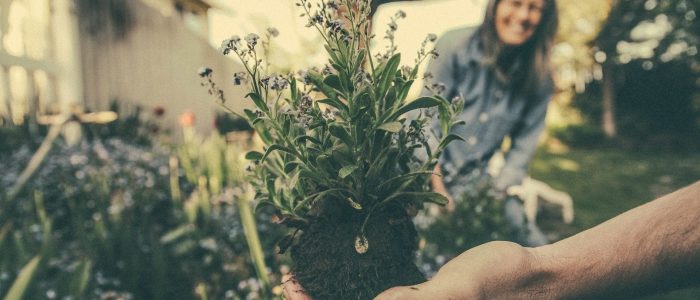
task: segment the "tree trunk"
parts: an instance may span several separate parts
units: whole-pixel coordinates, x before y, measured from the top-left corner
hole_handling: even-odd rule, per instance
[[[615,99],[614,76],[612,68],[609,66],[604,68],[603,76],[602,107],[602,128],[604,133],[607,138],[613,138],[617,136],[617,127],[615,113]]]

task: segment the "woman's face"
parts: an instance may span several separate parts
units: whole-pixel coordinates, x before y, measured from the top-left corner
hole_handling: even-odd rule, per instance
[[[518,46],[523,44],[529,40],[534,34],[541,20],[545,2],[545,0],[502,0],[496,5],[495,22],[496,30],[501,43],[508,46]]]

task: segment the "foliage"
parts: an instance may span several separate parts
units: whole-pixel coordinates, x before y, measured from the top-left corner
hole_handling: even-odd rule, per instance
[[[575,147],[581,147],[586,148],[600,146],[605,140],[603,133],[598,127],[587,124],[572,124],[572,125],[550,128],[550,134],[565,144]]]
[[[26,299],[84,298],[189,299],[198,298],[235,299],[259,296],[262,290],[249,257],[247,243],[240,217],[244,197],[236,197],[234,187],[241,181],[227,180],[220,193],[210,193],[210,187],[193,185],[183,175],[184,170],[171,163],[173,158],[168,150],[158,146],[145,146],[130,144],[113,138],[108,140],[90,139],[72,147],[61,144],[54,148],[34,178],[13,202],[0,201],[0,295],[23,294]],[[5,175],[0,180],[0,190],[7,190],[33,152],[26,146],[19,147],[0,159],[0,165]],[[236,169],[241,165],[214,159],[221,164],[220,168]],[[263,237],[275,238],[265,226]],[[195,170],[204,174],[210,183],[209,171]],[[274,240],[262,242],[271,244]]]
[[[691,67],[697,72],[700,71],[697,49],[700,38],[700,22],[697,17],[697,1],[683,0],[634,0],[622,1],[616,0],[608,18],[594,44],[606,55],[596,60],[609,64],[625,64],[635,61],[644,62],[649,70],[656,64],[666,63],[674,60],[682,61],[695,66]]]
[[[578,92],[583,92],[585,84],[594,79],[598,79],[602,76],[600,67],[594,59],[595,50],[591,46],[592,40],[596,38],[610,10],[612,4],[610,0],[591,0],[587,1],[558,1],[559,24],[552,55],[552,62],[557,84],[562,89],[574,88]]]
[[[225,134],[229,132],[236,131],[252,131],[253,129],[250,125],[247,120],[243,118],[233,114],[217,112],[215,119],[215,126],[217,130],[220,134]]]
[[[245,115],[265,144],[264,152],[251,151],[245,156],[257,164],[252,171],[259,204],[274,206],[280,222],[295,228],[303,228],[309,219],[324,214],[329,207],[349,207],[367,220],[372,213],[394,203],[406,208],[420,208],[424,202],[446,203],[446,197],[427,191],[427,181],[440,153],[449,142],[461,138],[446,134],[453,125],[453,118],[462,108],[462,99],[447,100],[439,96],[424,97],[408,102],[406,98],[410,87],[417,76],[417,67],[432,51],[426,51],[427,44],[434,41],[434,35],[427,38],[419,52],[420,56],[412,67],[401,67],[400,54],[395,54],[392,48],[374,58],[367,48],[371,41],[369,18],[369,1],[330,1],[318,4],[315,11],[307,0],[300,0],[297,5],[322,37],[329,57],[329,64],[321,72],[313,70],[294,75],[265,74],[267,67],[263,59],[269,39],[278,33],[271,28],[262,41],[256,33],[247,35],[244,42],[238,35],[222,42],[221,52],[238,56],[247,72],[234,76],[234,83],[247,83],[250,92],[246,96],[255,104],[256,110],[245,110]],[[443,139],[430,148],[424,132],[436,109],[441,125],[439,134]],[[211,80],[211,69],[205,68],[199,72],[211,92],[225,108],[223,93]],[[422,110],[415,119],[407,119],[403,114]],[[364,226],[358,229],[358,241],[364,242]],[[392,21],[405,17],[400,11]],[[262,54],[258,46],[259,39],[263,43]],[[423,155],[429,159],[419,160],[416,155]]]
[[[427,274],[433,274],[445,263],[468,249],[490,241],[499,240],[515,240],[517,229],[510,225],[504,217],[503,195],[495,190],[489,180],[484,178],[475,178],[469,185],[462,197],[461,201],[457,201],[454,211],[444,215],[426,215],[421,217],[418,224],[425,243],[419,256],[420,265]]]
[[[630,1],[612,1],[613,7],[599,34],[591,43],[594,48],[591,55],[607,83],[615,88],[606,96],[613,100],[614,114],[619,134],[625,142],[645,146],[664,147],[691,144],[700,134],[700,110],[697,104],[700,73],[700,62],[697,52],[700,45],[700,22],[696,15],[698,1],[678,0],[634,0]],[[599,122],[601,89],[599,82],[593,82],[587,88],[587,95],[578,95],[574,103],[590,122]]]
[[[125,104],[121,103],[117,100],[113,100],[110,104],[109,110],[119,113],[119,121],[106,124],[89,124],[83,125],[88,139],[107,139],[117,137],[126,143],[147,146],[151,145],[155,139],[169,133],[162,123],[162,118],[165,113],[165,109],[161,107],[156,107],[151,111],[145,110],[142,106]]]

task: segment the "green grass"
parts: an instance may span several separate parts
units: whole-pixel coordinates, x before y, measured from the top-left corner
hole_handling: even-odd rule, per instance
[[[575,219],[572,225],[544,226],[556,230],[561,238],[568,236],[592,227],[625,211],[692,183],[700,179],[700,153],[681,153],[665,152],[643,153],[618,149],[602,149],[586,150],[574,149],[565,153],[557,154],[541,150],[537,153],[531,165],[530,173],[532,177],[545,182],[557,189],[568,192],[574,199]],[[700,299],[700,287],[655,296],[647,299]]]

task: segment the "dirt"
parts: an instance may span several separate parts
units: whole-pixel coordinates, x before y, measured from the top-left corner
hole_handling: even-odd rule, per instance
[[[291,249],[291,254],[295,263],[293,271],[297,279],[306,292],[315,300],[334,299],[371,299],[389,287],[417,284],[426,280],[415,264],[415,252],[417,248],[417,233],[412,222],[401,208],[395,207],[372,215],[365,229],[365,236],[368,242],[367,253],[359,254],[355,248],[355,242],[365,215],[356,211],[346,211],[342,213],[330,214],[311,220],[309,226],[299,237]]]

